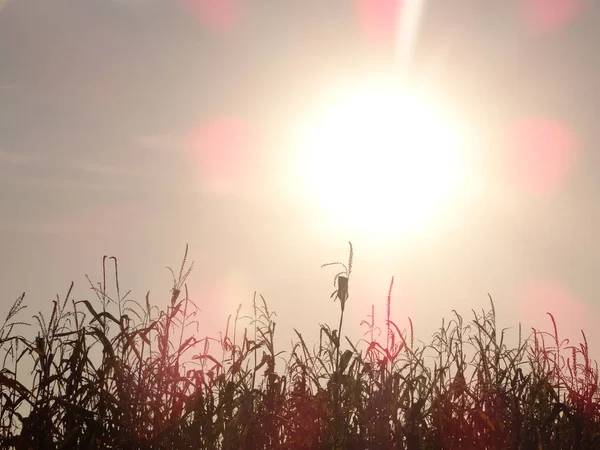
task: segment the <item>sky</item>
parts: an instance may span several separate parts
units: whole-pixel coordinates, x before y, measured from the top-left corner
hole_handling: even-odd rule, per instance
[[[72,280],[76,300],[93,298],[86,275],[95,282],[101,280],[103,255],[118,257],[121,290],[131,289],[131,298],[142,300],[148,290],[153,303],[164,308],[170,299],[171,277],[165,266],[179,267],[186,242],[195,267],[188,281],[189,293],[201,309],[201,334],[223,331],[227,318],[241,302],[247,313],[256,290],[276,312],[282,350],[297,328],[308,339],[318,339],[318,323],[337,324],[339,305],[329,299],[336,270],[320,264],[347,260],[349,240],[353,242],[354,260],[346,315],[347,333],[356,340],[361,337],[361,324],[375,303],[377,320],[382,319],[391,276],[395,276],[391,315],[403,326],[411,316],[418,336],[425,341],[454,309],[470,319],[472,309],[488,308],[488,293],[494,299],[500,326],[550,329],[547,311],[555,313],[560,333],[578,341],[580,328],[586,331],[593,354],[600,355],[600,304],[597,281],[600,264],[600,133],[597,123],[600,100],[600,4],[590,0],[422,1],[420,19],[410,34],[398,32],[405,3],[392,0],[306,0],[300,1],[244,0],[0,0],[0,280],[4,290],[0,316],[23,291],[27,296],[26,318],[39,310],[49,313],[54,297],[64,298]],[[304,194],[310,190],[300,182],[289,188],[295,175],[289,154],[298,151],[295,130],[316,114],[337,87],[397,77],[400,58],[407,59],[404,76],[466,123],[472,142],[462,197],[447,205],[444,216],[414,232],[375,243],[368,235],[344,228]],[[349,182],[362,184],[360,174]],[[398,44],[397,36],[412,37]]]

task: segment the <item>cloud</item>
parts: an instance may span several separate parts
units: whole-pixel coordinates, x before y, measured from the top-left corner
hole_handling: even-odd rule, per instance
[[[79,173],[95,175],[106,179],[115,180],[122,180],[126,179],[134,182],[147,181],[151,180],[154,184],[160,178],[161,172],[159,167],[151,168],[147,167],[141,168],[136,165],[132,166],[127,166],[81,161],[77,161],[69,164],[70,168]]]
[[[89,182],[73,179],[51,177],[29,176],[14,176],[12,177],[2,177],[0,181],[9,183],[13,185],[18,185],[46,189],[58,189],[81,190],[104,191],[121,191],[130,189],[130,187],[119,183],[109,182]]]
[[[101,175],[114,177],[121,176],[131,175],[132,173],[130,169],[123,167],[93,163],[81,162],[72,164],[73,168],[79,171]]]
[[[4,8],[7,4],[8,4],[10,0],[0,0],[0,13]]]
[[[149,134],[135,137],[133,140],[133,144],[141,149],[160,152],[165,152],[182,151],[184,147],[185,139],[184,137],[164,134]]]
[[[0,230],[6,232],[47,235],[65,235],[79,237],[109,237],[113,239],[129,239],[133,236],[122,232],[127,229],[136,229],[140,223],[144,220],[140,211],[129,206],[109,205],[107,206],[93,206],[72,211],[68,213],[40,219],[35,221],[8,221],[0,222]]]
[[[74,177],[68,178],[50,175],[46,176],[17,174],[0,177],[0,185],[21,186],[46,190],[92,191],[99,192],[144,192],[179,193],[186,187],[182,185],[164,182],[160,182],[157,174],[151,172],[145,173],[140,172],[135,174],[135,177],[122,177],[118,178],[115,176],[100,178],[95,181]]]
[[[154,2],[151,0],[112,0],[112,3],[115,4],[126,6],[137,7],[141,7],[146,6]]]
[[[11,166],[17,166],[30,167],[34,166],[46,169],[57,169],[66,167],[64,162],[47,160],[42,157],[34,157],[28,154],[8,152],[0,149],[0,164]],[[132,175],[132,171],[126,168],[118,166],[100,164],[91,162],[69,162],[66,166],[75,172],[84,172],[90,174],[96,174],[105,177],[109,177],[113,178]],[[52,177],[28,176],[21,175],[16,179],[4,177],[7,182],[11,180],[31,185],[39,185],[45,187],[75,187],[87,185],[95,185],[92,183],[82,183],[76,180]]]
[[[32,188],[47,189],[53,190],[58,189],[114,192],[119,191],[150,191],[154,190],[179,192],[179,187],[170,182],[160,183],[165,176],[163,167],[139,167],[135,165],[115,165],[83,160],[49,159],[39,155],[30,155],[10,152],[0,149],[0,185],[9,186],[24,186]]]
[[[33,158],[29,155],[17,153],[8,152],[0,149],[0,163],[4,164],[15,165],[29,165],[33,162]]]
[[[60,161],[50,161],[40,157],[33,158],[33,156],[21,153],[16,153],[5,151],[0,148],[0,164],[27,166],[40,166],[46,168],[60,168],[64,167],[64,163]],[[92,162],[69,162],[68,167],[77,172],[84,172],[113,177],[128,175],[132,174],[131,170],[123,167],[110,165],[100,164]]]

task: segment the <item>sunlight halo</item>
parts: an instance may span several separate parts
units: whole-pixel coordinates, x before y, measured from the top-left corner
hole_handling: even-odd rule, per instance
[[[400,234],[413,234],[440,218],[443,212],[452,206],[453,201],[464,187],[466,174],[465,143],[457,122],[451,120],[414,92],[405,91],[395,87],[377,85],[369,88],[354,89],[342,95],[338,92],[300,127],[295,137],[293,188],[306,197],[318,214],[324,213],[341,229],[348,232],[385,238]]]

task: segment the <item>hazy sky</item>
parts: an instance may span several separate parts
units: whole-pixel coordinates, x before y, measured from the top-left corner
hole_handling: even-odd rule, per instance
[[[394,69],[394,47],[386,14],[395,1],[307,0],[224,0],[220,3],[197,0],[0,0],[0,276],[4,297],[1,315],[21,292],[26,291],[31,313],[49,310],[57,292],[62,298],[73,280],[77,299],[92,297],[85,275],[99,281],[103,254],[119,258],[122,285],[132,289],[132,297],[142,300],[148,289],[155,304],[167,305],[171,278],[165,266],[178,266],[187,241],[195,268],[189,280],[190,293],[204,311],[201,322],[209,334],[222,327],[239,302],[248,306],[256,289],[278,313],[278,332],[288,340],[293,326],[316,339],[319,322],[336,326],[339,306],[329,299],[335,269],[319,265],[347,258],[347,240],[354,242],[355,255],[346,328],[355,337],[373,302],[382,318],[390,277],[395,276],[393,314],[402,325],[407,313],[412,315],[418,335],[425,340],[453,308],[469,316],[471,308],[487,307],[487,292],[494,298],[502,326],[549,326],[545,311],[556,312],[560,329],[572,334],[583,326],[596,356],[600,353],[600,304],[597,278],[600,270],[600,126],[600,3],[590,0],[429,1],[424,9],[411,63],[411,78],[458,111],[478,137],[477,161],[470,169],[481,180],[465,201],[452,206],[453,213],[422,233],[376,248],[366,237],[336,230],[326,215],[317,215],[299,196],[292,196],[280,185],[291,169],[283,164],[291,130],[342,80],[365,81]]]

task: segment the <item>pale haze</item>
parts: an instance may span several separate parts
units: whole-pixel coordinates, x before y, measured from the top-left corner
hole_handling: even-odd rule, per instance
[[[395,276],[391,314],[403,328],[410,314],[418,337],[425,341],[454,309],[471,319],[471,310],[489,307],[488,293],[494,299],[500,327],[517,327],[520,321],[527,336],[533,325],[549,331],[552,325],[545,312],[555,313],[560,333],[579,341],[579,329],[585,329],[593,355],[599,355],[600,195],[600,4],[594,1],[472,0],[425,2],[410,32],[402,32],[392,1],[328,1],[223,0],[222,6],[195,0],[0,0],[0,278],[3,295],[1,316],[22,292],[26,292],[25,320],[39,310],[48,312],[57,293],[63,299],[72,280],[76,300],[94,297],[85,275],[99,282],[103,255],[118,257],[121,287],[141,302],[148,290],[153,304],[167,306],[172,279],[165,266],[178,268],[187,242],[195,265],[188,280],[189,294],[201,309],[201,334],[217,334],[240,303],[247,314],[256,290],[276,313],[280,350],[285,350],[295,327],[311,341],[318,339],[318,323],[337,324],[339,308],[329,297],[337,270],[320,264],[348,259],[348,240],[354,245],[354,261],[344,329],[355,340],[361,337],[360,325],[375,303],[376,320],[382,319],[391,276]],[[372,85],[401,76],[416,85],[460,123],[469,144],[458,190],[433,218],[402,232],[377,235],[344,225],[345,213],[329,214],[294,164],[305,154],[297,131],[317,117],[341,86]],[[371,181],[359,172],[347,175],[332,172],[339,184],[340,203],[348,192],[362,193]],[[364,203],[351,196],[343,208],[359,217]],[[332,160],[321,148],[309,167]],[[410,220],[412,212],[406,207],[398,223]],[[419,205],[423,188],[414,188],[415,204]],[[343,148],[334,157],[344,160]],[[418,179],[427,181],[428,169]],[[433,187],[433,176],[424,185]]]

